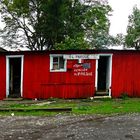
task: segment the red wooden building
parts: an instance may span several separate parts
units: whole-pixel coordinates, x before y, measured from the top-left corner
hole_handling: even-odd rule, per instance
[[[100,96],[119,97],[124,93],[134,97],[140,97],[140,51],[121,50],[84,50],[82,51],[76,50],[72,51],[54,51],[32,52],[31,51],[25,52],[1,52],[0,55],[0,100],[9,97],[21,97],[31,99],[36,99],[34,98],[42,99],[51,98],[49,97],[58,98],[84,98],[89,97]]]

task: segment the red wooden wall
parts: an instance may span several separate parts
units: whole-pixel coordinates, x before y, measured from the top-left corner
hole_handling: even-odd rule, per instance
[[[89,75],[84,76],[82,75],[78,76],[77,67],[74,65],[77,64],[77,60],[68,60],[67,64],[68,70],[67,68],[67,72],[50,72],[50,61],[49,54],[40,54],[38,53],[34,54],[32,53],[31,55],[27,54],[24,55],[24,59],[23,88],[23,97],[26,98],[33,98],[31,99],[38,98],[51,98],[49,97],[58,98],[83,98],[93,96],[94,92],[95,84],[95,60],[83,60],[87,63],[91,63],[91,67],[90,69],[86,71]],[[83,69],[82,66],[81,69]]]
[[[5,55],[0,55],[0,100],[6,97],[6,59]]]
[[[134,96],[140,97],[140,53],[138,52],[125,51],[123,52],[114,52],[113,57],[112,74],[112,96],[114,97],[118,97],[122,95],[120,94],[128,94],[130,96],[136,97]]]
[[[23,97],[32,99],[37,98],[48,98],[52,97],[57,98],[83,98],[87,97],[94,96],[95,88],[95,60],[84,60],[85,63],[91,63],[91,68],[86,71],[89,75],[78,74],[77,60],[68,60],[67,65],[67,72],[50,72],[50,63],[49,52],[44,53],[24,52],[20,52],[18,53],[14,53],[10,54],[12,55],[24,54],[24,58],[23,81]],[[126,93],[130,96],[136,97],[140,97],[140,51],[106,51],[105,53],[109,54],[113,54],[112,67],[112,87],[111,85],[112,93],[112,97],[118,97],[122,94]],[[0,63],[1,67],[0,72],[0,100],[6,97],[6,54],[0,54]],[[104,51],[94,51],[90,54],[99,53],[104,53]],[[78,52],[84,54],[90,52]],[[79,63],[79,69],[83,69]],[[65,54],[71,52],[64,52]]]

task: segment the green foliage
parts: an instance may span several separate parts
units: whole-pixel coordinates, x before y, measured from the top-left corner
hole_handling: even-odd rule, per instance
[[[118,45],[124,45],[125,40],[125,36],[122,34],[118,34],[114,37],[113,44]]]
[[[127,93],[122,93],[120,96],[120,98],[124,100],[129,99],[129,97]]]
[[[101,48],[105,46],[109,43],[109,28],[110,24],[108,18],[109,14],[111,10],[110,6],[108,4],[101,1],[90,1],[82,2],[79,0],[0,0],[1,8],[1,12],[3,21],[5,24],[5,28],[1,32],[1,37],[3,37],[4,41],[3,45],[11,46],[25,46],[32,50],[56,49],[73,49]]]
[[[111,37],[108,32],[109,32],[110,23],[109,22],[108,17],[111,10],[110,6],[108,6],[108,5],[104,7],[105,6],[99,5],[95,5],[97,6],[93,7],[91,11],[88,11],[87,16],[88,17],[87,24],[91,24],[92,26],[89,25],[88,30],[86,33],[87,37],[87,38],[89,41],[89,42],[93,48],[100,48],[104,47],[108,45],[110,45]],[[93,16],[89,17],[91,16],[89,15],[95,15]]]
[[[75,38],[77,39],[67,38],[65,39],[64,42],[54,44],[56,45],[55,48],[57,50],[72,50],[70,49],[75,50],[79,49],[80,50],[85,49],[89,49],[90,47],[84,39],[80,37]]]
[[[136,46],[135,41],[136,43],[136,41],[140,36],[140,10],[136,7],[134,7],[133,10],[132,14],[129,16],[129,20],[127,28],[127,35],[125,37],[125,43],[127,47],[135,47],[137,50],[140,46]]]

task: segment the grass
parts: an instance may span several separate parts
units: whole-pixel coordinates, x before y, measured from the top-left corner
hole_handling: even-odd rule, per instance
[[[22,108],[26,109],[45,108],[60,108],[71,107],[72,109],[72,114],[78,114],[76,115],[83,114],[110,114],[108,115],[115,114],[134,113],[140,113],[140,98],[129,98],[125,99],[93,99],[95,100],[86,99],[76,100],[78,99],[73,100],[69,100],[55,99],[51,101],[50,100],[46,100],[42,102],[42,104],[38,101],[36,101],[36,103],[30,104],[22,102],[23,101],[17,102],[13,102],[11,101],[6,104],[2,103],[4,104],[0,105],[0,108],[4,107],[5,108]],[[25,112],[27,111],[19,112],[14,111],[14,116],[15,115],[20,116],[18,115],[25,116],[50,116],[58,114],[58,112],[54,112],[38,111],[34,111],[30,110],[32,111]],[[5,112],[0,111],[0,115],[11,115],[12,112],[13,114],[13,111],[8,111],[10,112],[3,111]],[[50,102],[50,104],[46,104],[49,102]],[[62,113],[60,114],[66,114],[64,113],[60,112]]]

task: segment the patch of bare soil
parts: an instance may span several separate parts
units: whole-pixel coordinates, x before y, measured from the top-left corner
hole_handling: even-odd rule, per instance
[[[134,140],[139,140],[140,138],[140,114],[128,114],[119,116],[118,115],[109,117],[110,116],[101,116],[85,115],[77,116],[73,115],[69,115],[65,116],[59,115],[52,117],[21,117],[14,116],[4,117],[0,117],[0,140]]]

